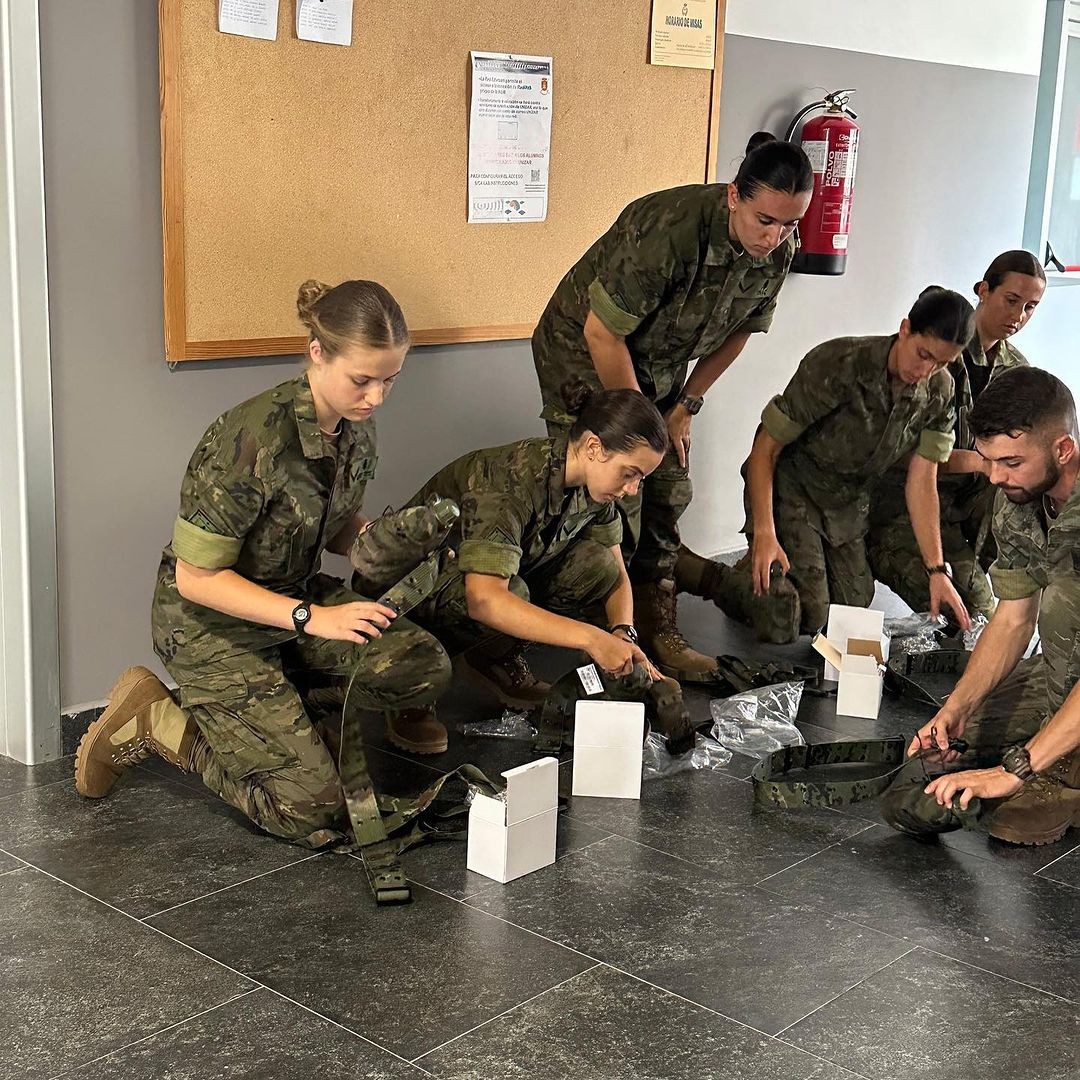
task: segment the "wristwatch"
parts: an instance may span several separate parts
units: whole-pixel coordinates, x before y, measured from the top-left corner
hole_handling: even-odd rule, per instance
[[[307,602],[301,602],[292,610],[292,618],[293,624],[298,634],[304,633],[306,626],[310,621],[312,614],[311,609]]]
[[[937,565],[924,567],[928,578],[936,574],[943,574],[952,581],[953,571],[950,563],[944,562]]]
[[[696,397],[688,395],[684,393],[680,393],[676,399],[676,404],[682,405],[687,412],[692,416],[697,414],[701,409],[704,401],[703,397]]]
[[[618,631],[622,631],[627,641],[632,644],[638,644],[639,636],[634,626],[627,624],[616,624],[610,628],[610,633],[614,634]]]
[[[1007,750],[1002,759],[1002,767],[1009,773],[1026,782],[1032,779],[1037,775],[1032,768],[1028,749],[1023,746],[1013,746]]]

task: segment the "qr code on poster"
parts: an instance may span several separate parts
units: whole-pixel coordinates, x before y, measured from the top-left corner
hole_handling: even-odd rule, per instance
[[[541,180],[541,170],[537,168],[533,168],[531,171],[531,183],[539,183]]]

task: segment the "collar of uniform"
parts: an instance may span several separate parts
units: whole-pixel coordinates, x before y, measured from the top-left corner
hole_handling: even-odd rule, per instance
[[[1069,497],[1056,515],[1052,514],[1052,507],[1047,496],[1043,496],[1039,503],[1042,507],[1048,528],[1064,526],[1071,532],[1080,526],[1080,480],[1077,481]]]
[[[294,390],[293,406],[301,447],[306,458],[311,459],[333,456],[333,451],[324,442],[318,421],[314,401],[306,371],[292,383]],[[343,424],[343,428],[350,428],[349,424]]]
[[[718,184],[716,187],[718,195],[712,217],[705,263],[711,266],[732,266],[740,261],[743,266],[762,267],[767,266],[771,260],[771,254],[755,259],[733,243],[730,234],[730,218],[726,198],[726,185]]]
[[[880,352],[875,368],[881,373],[881,385],[886,401],[894,403],[900,400],[925,396],[927,392],[926,381],[921,381],[913,386],[898,381],[894,386],[891,375],[888,369],[888,361],[891,350],[898,339],[898,334],[876,337],[875,343]]]
[[[993,365],[993,360],[987,355],[982,346],[977,330],[965,350],[966,357],[974,364],[983,367]],[[996,358],[1004,342],[998,341],[994,348],[994,357]]]

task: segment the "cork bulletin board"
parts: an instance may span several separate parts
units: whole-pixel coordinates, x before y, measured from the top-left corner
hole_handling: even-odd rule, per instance
[[[398,297],[418,344],[527,338],[557,281],[630,200],[652,190],[714,179],[725,0],[718,0],[716,71],[648,65],[649,0],[357,0],[350,48],[296,40],[293,0],[281,0],[276,42],[218,33],[216,0],[159,0],[166,360],[173,361],[297,353],[306,343],[295,316],[296,287],[304,280],[379,279]],[[465,224],[469,49],[553,56],[551,163],[548,219],[540,224]]]

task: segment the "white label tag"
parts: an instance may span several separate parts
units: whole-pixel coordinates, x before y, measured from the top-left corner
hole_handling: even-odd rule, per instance
[[[591,696],[603,692],[603,685],[598,673],[594,664],[590,664],[578,668],[577,673],[586,695]]]
[[[827,159],[828,145],[828,140],[811,140],[803,142],[801,146],[811,163],[812,168],[815,173],[824,173]]]

